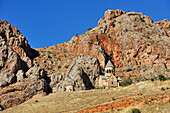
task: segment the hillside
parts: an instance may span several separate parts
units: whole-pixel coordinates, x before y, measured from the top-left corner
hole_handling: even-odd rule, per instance
[[[131,113],[132,108],[136,108],[140,109],[140,111],[148,113],[154,113],[158,112],[163,113],[168,113],[170,110],[169,106],[170,104],[169,99],[170,101],[170,81],[165,81],[163,82],[157,81],[153,82],[143,82],[131,85],[126,87],[122,87],[109,89],[99,89],[82,91],[68,92],[56,93],[40,98],[39,97],[31,99],[18,106],[13,107],[8,109],[1,113],[13,113],[15,110],[15,113],[48,113],[70,112],[71,113],[76,112],[80,113],[95,112],[112,112]]]
[[[164,20],[159,22],[155,22],[148,16],[141,14],[143,13],[130,12],[126,12],[119,10],[107,10],[104,15],[104,17],[99,20],[98,25],[94,28],[89,30],[83,34],[78,36],[74,36],[70,41],[60,44],[49,47],[45,47],[37,50],[41,54],[34,61],[39,63],[47,72],[48,74],[53,80],[51,84],[52,90],[53,92],[64,91],[64,85],[69,81],[73,81],[76,85],[77,90],[86,89],[82,83],[80,79],[67,79],[67,76],[71,78],[74,76],[81,76],[79,73],[84,73],[89,77],[91,82],[93,86],[98,87],[98,79],[99,75],[103,72],[104,67],[109,59],[114,63],[115,67],[115,74],[120,77],[124,80],[129,77],[135,82],[143,81],[152,79],[158,79],[158,75],[162,74],[168,78],[170,74],[170,27],[170,21]],[[73,72],[73,75],[68,72]],[[82,88],[78,88],[79,85]],[[78,71],[78,73],[74,73]]]
[[[37,95],[47,95],[50,93],[66,94],[67,95],[73,94],[77,95],[78,92],[66,93],[58,93],[66,91],[67,84],[71,82],[74,86],[74,90],[77,91],[89,89],[98,88],[99,84],[99,75],[104,74],[104,68],[109,59],[115,65],[115,75],[124,81],[129,78],[135,83],[151,80],[158,80],[158,75],[163,75],[167,78],[170,78],[170,21],[166,20],[166,19],[155,23],[150,17],[142,14],[143,13],[130,12],[126,12],[116,9],[118,10],[107,10],[104,15],[104,17],[99,20],[98,25],[94,28],[89,28],[88,31],[81,35],[73,36],[70,41],[55,45],[50,47],[46,47],[34,50],[29,46],[28,41],[17,28],[6,21],[0,20],[0,92],[0,108],[9,108],[20,104],[28,100]],[[106,93],[107,93],[107,90],[102,90]],[[83,108],[91,107],[93,106],[88,106]]]

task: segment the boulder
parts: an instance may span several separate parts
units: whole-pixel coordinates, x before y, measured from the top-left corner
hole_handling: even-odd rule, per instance
[[[24,71],[23,70],[19,70],[16,75],[17,79],[17,82],[21,82],[24,81],[25,75]]]

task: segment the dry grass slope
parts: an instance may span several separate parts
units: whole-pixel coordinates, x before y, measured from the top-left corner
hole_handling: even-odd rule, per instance
[[[152,82],[148,81],[130,85],[131,86],[108,89],[99,89],[87,91],[67,92],[58,93],[49,95],[44,97],[31,99],[27,101],[22,104],[8,109],[2,112],[3,113],[51,113],[68,112],[72,113],[74,112],[83,111],[82,110],[95,107],[114,103],[115,102],[119,102],[128,99],[133,99],[137,100],[142,98],[143,99],[157,95],[163,95],[165,94],[170,96],[170,80],[169,80],[162,82],[158,81]],[[122,113],[126,112],[130,112],[132,108],[138,108],[143,112],[151,112],[149,113],[158,112],[170,112],[170,108],[168,107],[170,104],[169,100],[166,100],[166,101],[155,103],[141,105],[129,106],[125,108],[122,108],[118,110],[110,110],[107,112],[122,112]],[[166,90],[161,90],[162,87],[167,88]]]

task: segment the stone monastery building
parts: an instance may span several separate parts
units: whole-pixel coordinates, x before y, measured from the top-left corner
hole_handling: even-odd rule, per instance
[[[109,60],[105,67],[105,70],[104,75],[100,75],[99,80],[99,87],[107,87],[105,88],[113,86],[118,86],[119,88],[119,82],[121,81],[120,77],[116,77],[115,74],[115,68],[113,64],[112,64],[110,60]]]

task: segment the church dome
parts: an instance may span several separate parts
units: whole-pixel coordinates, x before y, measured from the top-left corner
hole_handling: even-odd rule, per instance
[[[111,62],[110,60],[109,60],[105,67],[105,68],[110,67],[114,67],[114,66]]]

